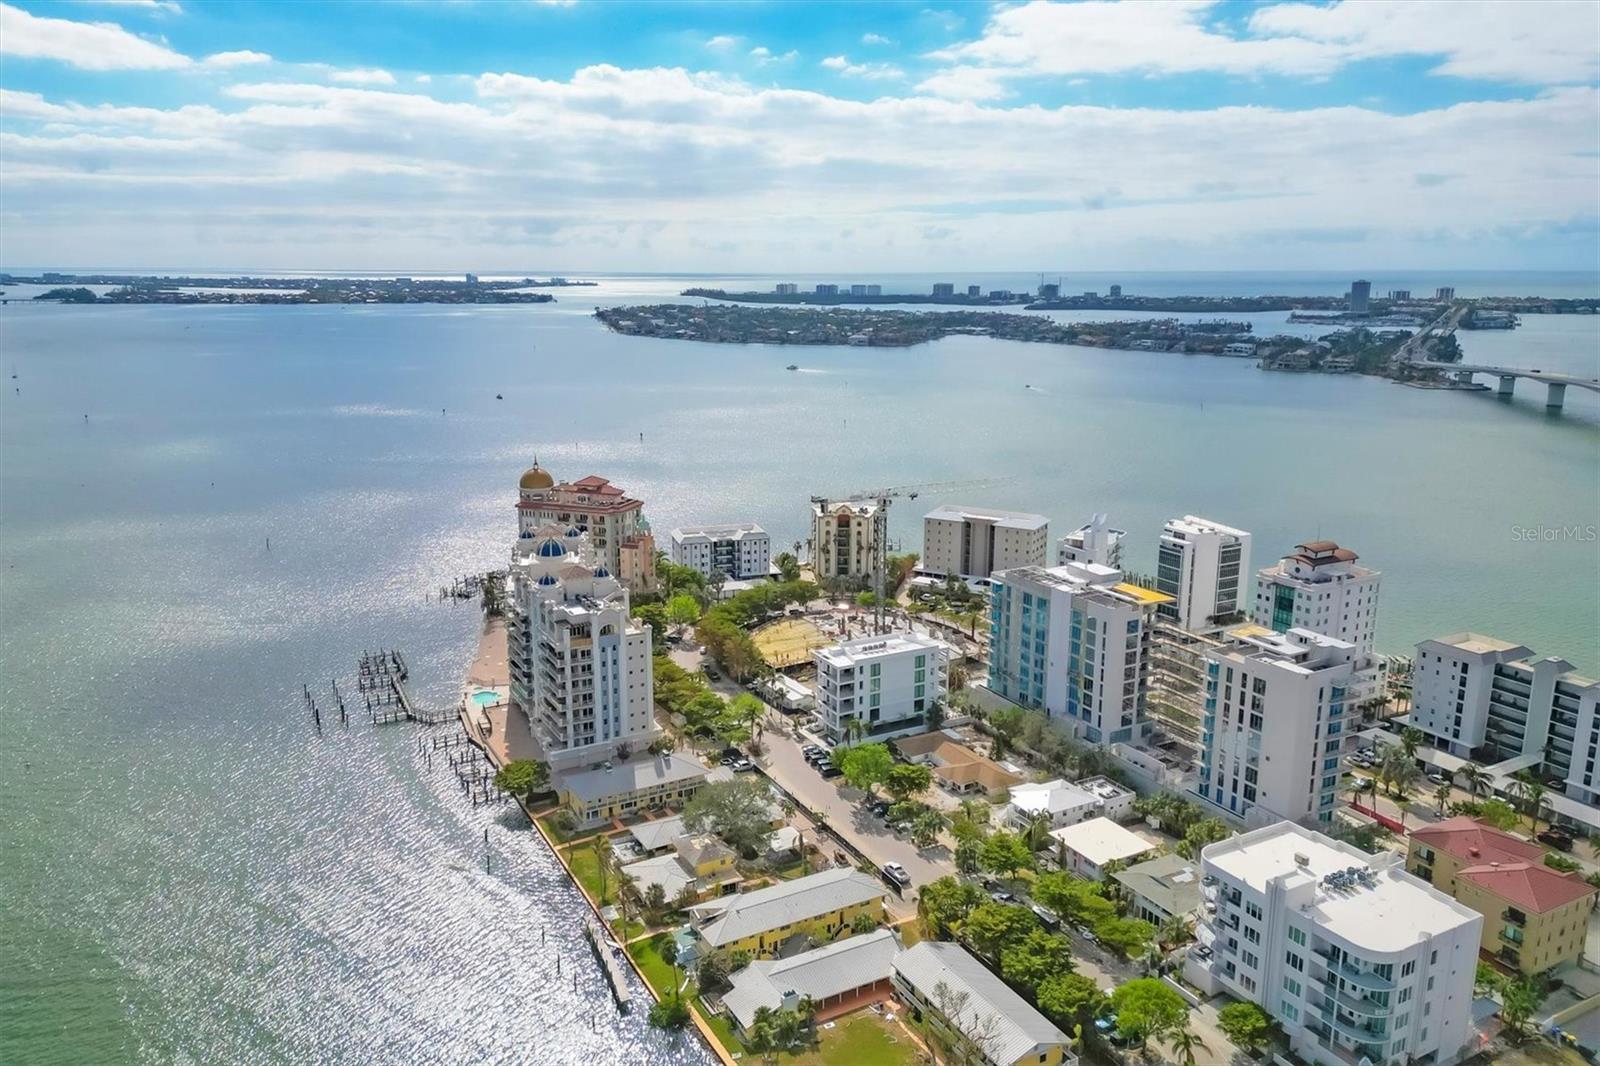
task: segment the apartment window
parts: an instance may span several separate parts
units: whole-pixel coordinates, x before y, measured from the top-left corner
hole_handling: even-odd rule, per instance
[[[1281,1015],[1291,1021],[1298,1021],[1298,1009],[1285,999],[1280,1005],[1280,1011]]]
[[[1251,943],[1260,943],[1260,935],[1257,929],[1253,926],[1246,926],[1243,931],[1246,940]]]
[[[1304,968],[1304,961],[1301,956],[1293,952],[1288,952],[1286,955],[1286,961],[1289,966],[1296,971],[1303,972]]]
[[[1258,920],[1262,917],[1262,910],[1259,905],[1247,901],[1245,905],[1245,911],[1248,917]]]
[[[1406,1003],[1411,997],[1412,989],[1409,985],[1399,990],[1396,999],[1396,1005]]]
[[[1299,982],[1291,978],[1285,977],[1283,984],[1284,988],[1294,997],[1298,997],[1301,995],[1302,987]]]
[[[1291,926],[1288,930],[1288,936],[1291,941],[1303,947],[1306,943],[1306,935],[1304,931],[1296,927]]]

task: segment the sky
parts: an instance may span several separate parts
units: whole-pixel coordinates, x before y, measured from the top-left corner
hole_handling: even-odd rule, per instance
[[[866,3],[380,2],[328,4],[178,0],[0,1],[0,268],[702,272],[993,270],[1600,270],[1600,5],[1585,0],[1297,2]]]

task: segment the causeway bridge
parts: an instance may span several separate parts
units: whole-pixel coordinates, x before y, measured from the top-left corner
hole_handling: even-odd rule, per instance
[[[1513,394],[1516,382],[1519,378],[1545,383],[1547,389],[1546,409],[1561,410],[1568,385],[1600,394],[1600,379],[1579,377],[1571,374],[1532,369],[1424,361],[1418,361],[1411,364],[1417,367],[1437,370],[1452,374],[1460,384],[1471,384],[1475,375],[1480,374],[1499,377],[1498,396],[1509,399]]]

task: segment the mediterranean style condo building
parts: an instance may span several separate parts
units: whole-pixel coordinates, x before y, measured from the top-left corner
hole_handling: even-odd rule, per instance
[[[589,536],[597,560],[635,592],[647,592],[655,589],[655,543],[648,524],[642,517],[642,501],[627,497],[621,488],[594,474],[571,483],[556,483],[552,475],[536,462],[520,477],[518,501],[519,533],[531,532],[547,524],[576,528]]]
[[[612,574],[587,536],[579,527],[552,524],[522,531],[512,552],[508,621],[508,659],[512,705],[526,716],[533,736],[554,771],[623,758],[649,745],[659,733],[653,716],[653,688],[650,628],[631,617],[628,591]]]
[[[883,509],[876,500],[817,500],[812,503],[810,548],[812,566],[816,580],[870,578],[874,570],[876,550],[887,534]]]

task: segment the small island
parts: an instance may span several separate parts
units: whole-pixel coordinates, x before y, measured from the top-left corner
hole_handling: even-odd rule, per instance
[[[470,274],[463,280],[406,277],[345,279],[320,277],[284,278],[244,276],[218,278],[46,273],[35,277],[0,275],[0,284],[36,284],[53,286],[34,300],[81,304],[539,304],[555,301],[551,294],[525,290],[596,285],[589,281],[573,281],[558,277],[543,280],[532,278],[483,281]],[[90,285],[115,287],[99,296]]]

